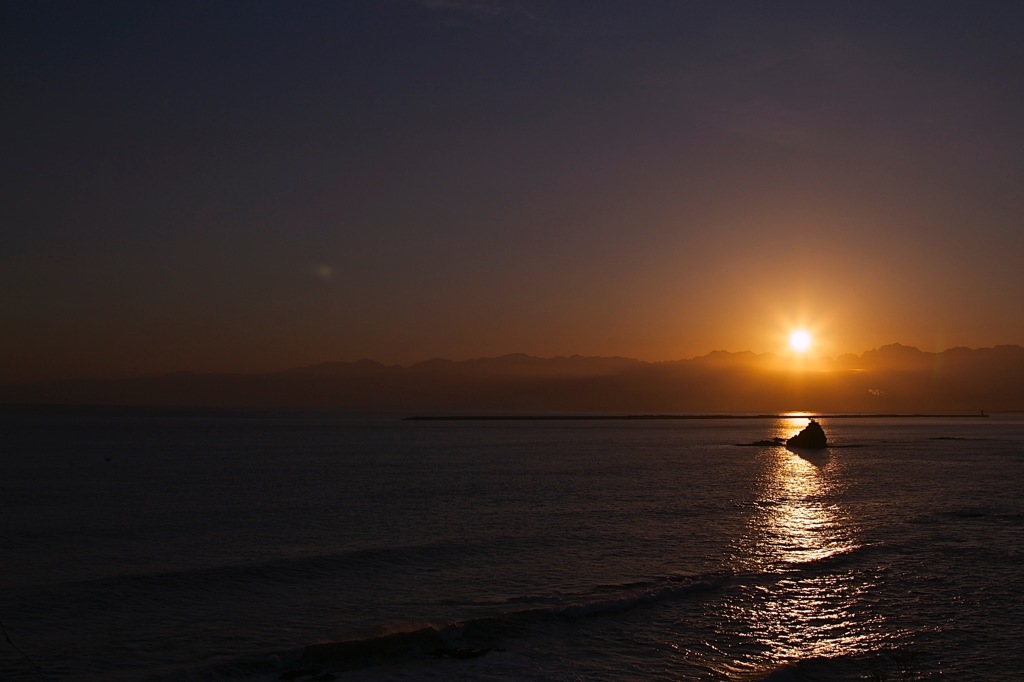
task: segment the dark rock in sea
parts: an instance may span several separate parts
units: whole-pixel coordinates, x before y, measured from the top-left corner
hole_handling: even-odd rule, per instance
[[[820,424],[816,420],[811,419],[809,424],[797,434],[786,441],[787,447],[795,448],[816,449],[826,448],[828,446],[826,436]]]
[[[741,447],[760,446],[781,446],[786,444],[786,440],[775,436],[775,438],[771,439],[760,440],[745,444],[736,444]]]

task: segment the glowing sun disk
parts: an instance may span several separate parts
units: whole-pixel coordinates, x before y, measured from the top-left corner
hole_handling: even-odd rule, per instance
[[[807,350],[811,344],[811,338],[808,332],[801,330],[796,330],[791,333],[789,340],[790,347],[797,352],[802,352]]]

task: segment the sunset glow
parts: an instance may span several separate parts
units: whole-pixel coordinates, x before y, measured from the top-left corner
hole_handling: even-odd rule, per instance
[[[1018,254],[1024,249],[1023,99],[1019,89],[1017,4],[1005,3],[984,13],[958,2],[935,12],[853,3],[817,3],[801,13],[770,3],[589,3],[531,0],[275,3],[237,10],[205,3],[143,3],[130,14],[109,3],[7,3],[5,49],[16,58],[4,75],[7,128],[20,131],[5,148],[9,197],[0,210],[12,234],[0,255],[7,288],[0,342],[0,384],[178,373],[262,373],[361,359],[406,367],[434,358],[458,361],[522,354],[538,357],[618,357],[653,362],[685,361],[719,350],[772,356],[791,372],[817,371],[819,362],[898,343],[927,352],[1024,344],[1024,316],[1014,314],[1024,293]]]
[[[2,3],[3,174],[0,333],[0,531],[5,553],[0,679],[84,678],[473,679],[967,680],[1020,678],[1024,583],[1019,574],[1024,440],[1024,86],[1024,2],[670,2],[534,0],[398,0],[350,2],[7,2]]]

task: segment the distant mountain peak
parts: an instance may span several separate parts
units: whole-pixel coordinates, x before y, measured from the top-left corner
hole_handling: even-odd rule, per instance
[[[405,367],[364,359],[352,362],[331,362],[278,372],[251,374],[178,373],[130,379],[76,380],[0,386],[0,404],[147,405],[364,411],[428,410],[603,411],[769,411],[801,408],[837,411],[1024,411],[1024,348],[1013,344],[973,350],[957,347],[936,354],[894,342],[856,356],[817,359],[816,366],[832,371],[810,371],[794,382],[793,367],[770,354],[718,350],[691,360],[651,362],[619,357],[560,356],[543,358],[521,353],[459,361],[437,358]]]

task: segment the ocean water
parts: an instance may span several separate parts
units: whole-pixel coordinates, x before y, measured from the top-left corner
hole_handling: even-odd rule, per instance
[[[1003,680],[1021,677],[1024,661],[1024,416],[995,415],[985,419],[821,419],[834,447],[815,455],[748,443],[798,431],[805,418],[635,421],[410,422],[399,419],[296,415],[20,411],[3,414],[0,460],[0,679],[7,680],[610,680]]]

